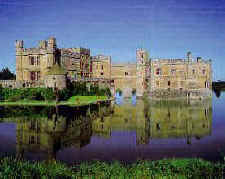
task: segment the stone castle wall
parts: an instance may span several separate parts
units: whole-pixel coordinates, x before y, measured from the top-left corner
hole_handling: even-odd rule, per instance
[[[92,57],[91,61],[92,65],[92,78],[102,78],[111,79],[111,57],[109,56],[100,55]]]
[[[136,83],[137,79],[136,72],[136,64],[128,64],[126,65],[112,65],[112,71],[111,78],[115,87],[115,89],[119,89],[122,90],[123,94],[123,96],[127,97],[132,95],[132,92],[135,88],[136,90]]]
[[[149,89],[151,96],[155,96],[155,94],[161,94],[166,92],[168,94],[165,96],[170,96],[171,93],[177,94],[177,96],[185,94],[193,97],[197,94],[202,94],[204,97],[206,93],[207,94],[211,95],[210,93],[212,85],[212,79],[211,62],[206,60],[201,60],[191,61],[179,59],[169,59],[165,60],[153,59],[151,62],[151,66],[150,68],[151,72],[151,76],[150,80]]]
[[[45,87],[44,81],[40,81],[42,80],[32,82],[30,81],[24,81],[8,80],[0,80],[0,85],[4,88],[24,88],[39,87]]]
[[[48,81],[45,86],[53,86],[56,84],[62,84],[62,82],[54,82],[54,80],[46,80],[52,78],[47,76],[53,66],[57,65],[65,69],[66,77],[71,80],[98,79],[97,80],[105,79],[110,86],[110,88],[119,89],[123,91],[124,96],[131,96],[132,91],[136,90],[136,96],[141,97],[144,93],[152,95],[157,94],[162,94],[165,90],[170,96],[170,91],[176,92],[179,91],[179,94],[185,94],[189,96],[202,92],[205,94],[206,89],[210,90],[212,85],[212,80],[211,61],[204,60],[199,57],[195,61],[193,60],[190,52],[187,53],[187,59],[150,59],[147,51],[143,49],[138,49],[136,52],[136,64],[112,65],[111,57],[102,55],[91,56],[90,49],[80,48],[65,48],[61,49],[57,48],[55,37],[50,37],[47,41],[43,40],[39,42],[39,46],[35,48],[24,48],[23,41],[16,41],[16,81],[25,81],[32,84],[38,83],[38,81]],[[19,86],[14,82],[7,82],[8,86]],[[197,93],[196,90],[200,90]]]

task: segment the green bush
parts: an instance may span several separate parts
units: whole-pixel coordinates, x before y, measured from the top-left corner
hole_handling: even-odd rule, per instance
[[[9,101],[13,102],[21,100],[45,100],[47,101],[56,100],[56,95],[58,98],[58,100],[63,101],[67,100],[72,96],[111,96],[111,93],[109,88],[101,88],[100,89],[98,85],[91,85],[88,88],[85,82],[74,82],[69,85],[67,89],[60,90],[58,91],[54,91],[54,89],[50,88],[23,88],[19,89],[5,88],[0,87],[0,100],[4,101]]]
[[[62,101],[66,101],[67,100],[72,96],[70,90],[68,89],[64,89],[62,91],[61,89],[58,93],[59,95],[59,100]]]
[[[10,101],[16,101],[25,99],[26,100],[54,100],[55,98],[55,94],[53,90],[54,89],[48,88],[27,88],[17,89],[5,88],[1,88],[0,91],[1,100]]]
[[[41,91],[41,95],[43,96],[44,100],[48,101],[55,100],[56,99],[56,95],[53,89],[51,88],[47,88]]]
[[[9,96],[8,101],[11,102],[15,102],[21,100],[22,96],[19,94],[15,94],[17,95]]]
[[[1,84],[0,85],[0,101],[4,100],[3,94],[2,90],[3,92],[3,88]]]
[[[109,88],[106,88],[105,94],[107,95],[105,96],[111,97],[112,96],[111,92]]]

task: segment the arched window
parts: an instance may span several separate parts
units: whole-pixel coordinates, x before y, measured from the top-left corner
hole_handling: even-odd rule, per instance
[[[156,75],[161,75],[161,70],[162,69],[158,68],[156,70]]]

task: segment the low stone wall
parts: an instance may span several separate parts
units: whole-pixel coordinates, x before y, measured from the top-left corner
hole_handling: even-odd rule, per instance
[[[0,85],[4,88],[30,88],[41,87],[45,87],[44,82],[45,81],[24,81],[8,80],[0,80]]]
[[[66,83],[65,78],[64,76],[54,75],[49,75],[45,80],[41,81],[25,81],[7,80],[0,80],[0,85],[4,88],[36,88],[38,87],[43,88],[52,87],[54,88],[56,86],[60,89],[66,88]],[[70,81],[79,82],[86,82],[87,87],[91,85],[91,84],[95,84],[99,86],[99,88],[109,88],[113,97],[115,94],[115,86],[112,84],[110,79],[89,79],[86,79],[82,80],[72,80]]]
[[[17,80],[0,80],[0,85],[4,88],[16,88],[19,84],[15,81]]]

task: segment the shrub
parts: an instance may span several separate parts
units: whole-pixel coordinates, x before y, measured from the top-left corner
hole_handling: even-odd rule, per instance
[[[43,96],[43,98],[47,101],[55,100],[56,98],[56,96],[53,89],[51,88],[45,88],[47,89],[43,89],[41,92],[41,96]]]
[[[64,90],[60,90],[58,93],[59,95],[59,99],[60,101],[67,100],[72,96],[70,90],[68,89],[62,89]]]
[[[0,101],[4,100],[3,93],[3,88],[1,84],[0,85]]]
[[[112,96],[111,92],[109,88],[106,88],[105,94],[107,95],[105,96],[111,97]]]
[[[9,96],[8,101],[13,102],[15,102],[21,100],[22,96],[21,98],[21,95],[18,94],[18,95]]]

